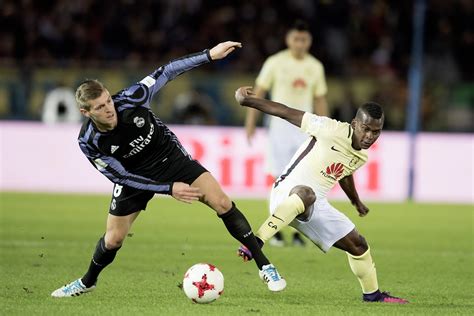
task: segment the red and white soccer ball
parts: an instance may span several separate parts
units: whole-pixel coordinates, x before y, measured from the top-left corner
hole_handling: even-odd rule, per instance
[[[223,292],[224,286],[224,276],[213,264],[200,263],[194,265],[187,270],[184,276],[183,285],[183,289],[187,297],[196,303],[210,303],[218,299]]]

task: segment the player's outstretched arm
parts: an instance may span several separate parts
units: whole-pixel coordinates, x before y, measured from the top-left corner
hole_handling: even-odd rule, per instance
[[[253,92],[252,87],[246,86],[240,88],[236,90],[235,95],[236,100],[240,105],[256,109],[262,112],[266,113],[270,115],[279,117],[286,120],[291,123],[301,128],[302,119],[305,112],[288,107],[286,105],[268,100],[259,98],[257,98]]]
[[[236,49],[242,47],[241,42],[226,41],[219,44],[210,49],[205,49],[204,51],[184,56],[173,60],[153,71],[151,74],[144,78],[139,82],[123,90],[119,93],[119,97],[127,104],[137,104],[149,108],[151,100],[156,93],[166,84],[181,74],[211,61],[224,58]]]
[[[120,162],[115,158],[101,154],[98,149],[87,142],[82,137],[79,141],[79,145],[81,150],[94,167],[110,180],[111,182],[142,190],[151,191],[160,194],[165,194],[172,195],[173,182],[158,182],[148,178],[128,172]]]
[[[356,209],[361,217],[366,216],[369,211],[368,207],[363,204],[358,195],[354,182],[353,175],[349,175],[339,180],[339,183],[341,187]]]

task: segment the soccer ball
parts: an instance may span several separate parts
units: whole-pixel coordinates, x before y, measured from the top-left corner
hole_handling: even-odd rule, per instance
[[[214,265],[205,263],[200,263],[194,265],[187,270],[184,276],[183,285],[183,289],[187,297],[196,303],[210,303],[218,299],[223,292],[224,286],[224,279],[223,275]]]

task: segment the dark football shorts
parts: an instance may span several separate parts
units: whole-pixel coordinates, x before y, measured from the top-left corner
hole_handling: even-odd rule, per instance
[[[126,186],[115,184],[113,189],[111,202],[110,204],[109,213],[116,216],[125,216],[146,209],[147,204],[153,197],[155,193],[151,191],[142,190]],[[159,182],[183,182],[191,185],[200,175],[208,171],[200,163],[195,160],[184,158],[177,161],[173,161],[169,168],[159,177]]]

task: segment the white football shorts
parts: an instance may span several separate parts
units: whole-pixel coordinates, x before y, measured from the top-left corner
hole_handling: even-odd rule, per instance
[[[317,199],[313,206],[312,213],[307,221],[301,221],[297,219],[293,220],[290,225],[303,234],[324,252],[327,252],[333,245],[336,242],[352,231],[355,227],[352,221],[344,214],[339,211],[331,205],[326,198]],[[270,197],[270,213],[273,214],[278,206],[284,199],[288,197],[290,191],[295,186],[293,183],[282,181],[277,187],[272,189]]]

